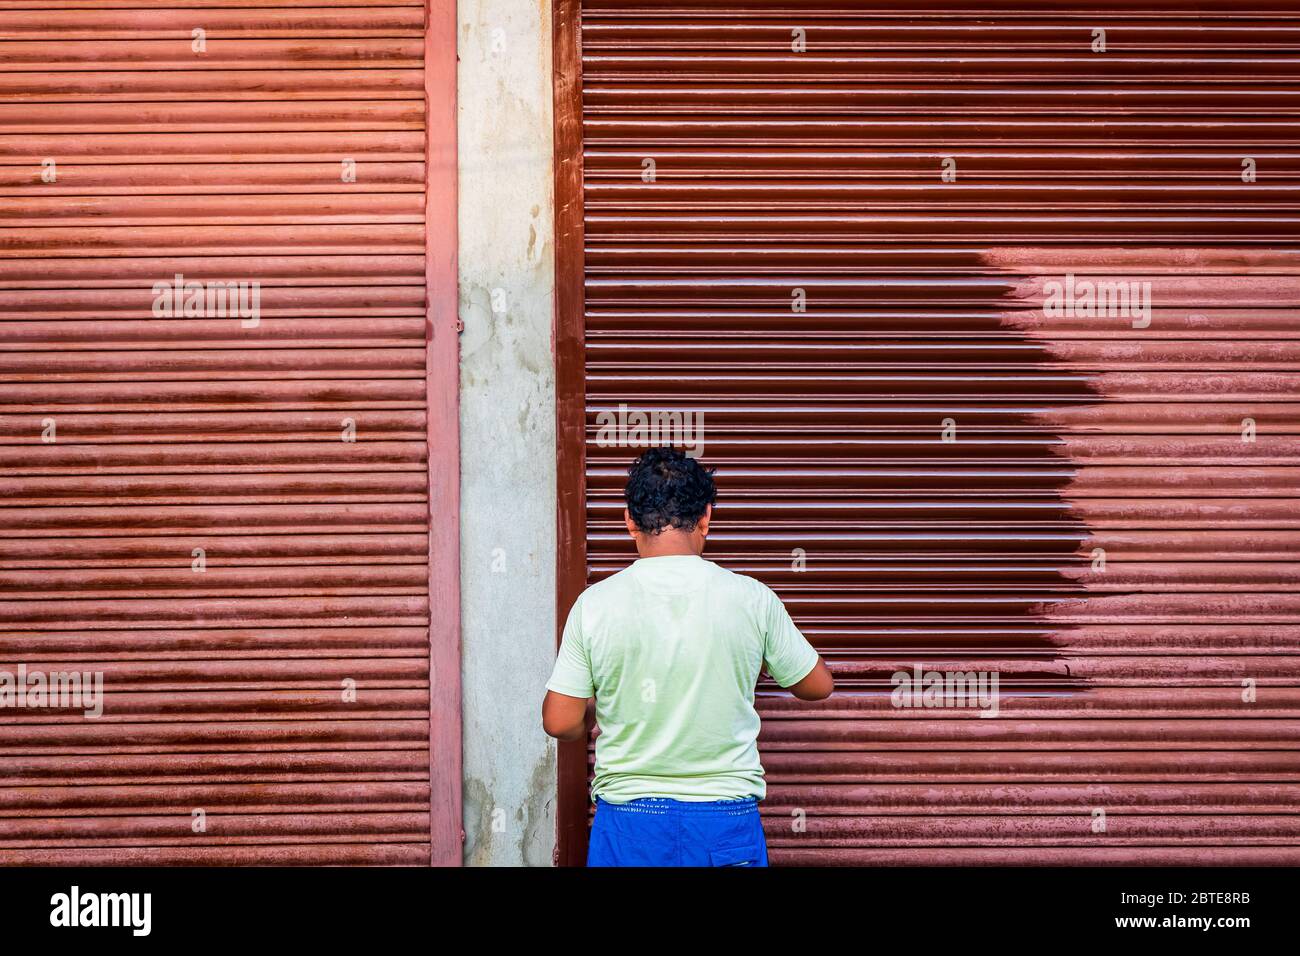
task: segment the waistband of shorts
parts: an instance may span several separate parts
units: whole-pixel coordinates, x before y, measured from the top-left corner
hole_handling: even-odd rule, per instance
[[[654,815],[717,814],[734,815],[755,812],[758,808],[758,799],[753,797],[713,801],[682,801],[669,798],[648,797],[635,799],[624,803],[610,803],[597,795],[596,800],[597,808],[607,807],[616,812],[646,813]]]

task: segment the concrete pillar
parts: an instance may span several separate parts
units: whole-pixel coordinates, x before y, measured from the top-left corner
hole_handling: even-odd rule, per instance
[[[470,865],[550,865],[554,840],[555,746],[540,730],[540,705],[555,653],[555,384],[552,339],[553,246],[550,3],[513,0],[460,0],[458,13],[459,257],[460,313],[465,326],[461,341],[461,556],[465,862]]]

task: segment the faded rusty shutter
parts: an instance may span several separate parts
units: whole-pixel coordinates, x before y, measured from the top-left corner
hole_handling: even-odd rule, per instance
[[[619,489],[632,449],[597,442],[597,415],[627,409],[702,413],[705,461],[717,467],[721,490],[710,556],[773,585],[836,672],[839,693],[825,705],[804,704],[761,684],[762,750],[771,790],[763,812],[775,864],[1300,863],[1300,683],[1297,362],[1300,13],[1293,3],[1172,0],[1068,2],[652,3],[581,0],[582,242],[578,261],[586,310],[561,311],[561,327],[586,353],[561,387],[586,401],[586,580],[602,578],[628,562]],[[893,707],[894,674],[924,671],[998,674],[1001,715],[985,720],[976,708]],[[1113,295],[1103,315],[1088,314],[1086,289]]]
[[[139,2],[0,2],[0,586],[0,669],[103,673],[105,706],[98,720],[60,708],[0,710],[0,864],[427,863],[430,857],[424,186],[424,3],[400,0]],[[155,285],[239,281],[260,283],[260,318],[155,314]]]

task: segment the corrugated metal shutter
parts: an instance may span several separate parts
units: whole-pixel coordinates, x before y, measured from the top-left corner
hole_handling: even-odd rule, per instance
[[[562,387],[586,401],[586,567],[564,578],[563,606],[575,597],[574,577],[602,578],[627,562],[619,493],[629,451],[596,443],[596,415],[619,408],[699,411],[723,491],[710,541],[713,558],[771,583],[833,666],[840,691],[827,705],[807,705],[760,687],[770,794],[764,811],[775,864],[1300,863],[1300,687],[1297,348],[1300,14],[1294,3],[1184,0],[906,3],[677,2],[670,6],[581,0],[581,104],[584,207],[575,269],[586,309],[561,309]],[[976,710],[891,707],[892,674],[914,668],[998,672],[1002,716],[980,720]],[[1150,325],[1135,306],[1088,318],[1082,282],[1150,282]],[[570,786],[562,812],[570,835],[584,809]],[[1049,315],[1073,281],[1075,315]]]
[[[424,2],[209,0],[152,6],[118,0],[40,2],[0,2],[0,454],[4,499],[0,514],[0,668],[104,673],[105,715],[94,720],[66,710],[8,710],[0,725],[0,864],[427,863],[430,858],[429,676],[426,407]],[[157,316],[154,283],[260,282],[260,325],[229,317]]]

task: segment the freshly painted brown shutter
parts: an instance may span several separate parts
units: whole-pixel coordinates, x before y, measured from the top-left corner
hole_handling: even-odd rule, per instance
[[[560,299],[561,393],[586,402],[586,555],[561,549],[563,600],[629,561],[619,490],[632,450],[597,442],[596,416],[619,409],[698,411],[721,491],[709,545],[714,560],[772,584],[833,667],[839,690],[829,702],[809,705],[760,685],[770,856],[778,864],[1300,863],[1300,682],[1297,362],[1300,13],[1293,3],[1183,0],[831,3],[581,0],[580,95],[583,219],[565,223],[565,177],[559,179],[561,278],[580,269],[585,312]],[[891,706],[894,673],[922,669],[998,673],[1002,713]],[[1102,316],[1054,315],[1060,287],[1138,282],[1139,298]],[[583,804],[567,768],[564,860],[579,861]],[[1139,303],[1149,281],[1149,326]]]
[[[429,675],[425,322],[424,3],[405,0],[137,2],[0,2],[0,573],[0,669],[103,672],[105,703],[100,719],[58,709],[0,711],[0,864],[427,863],[430,858]],[[154,314],[155,283],[241,281],[260,282],[260,321]]]

